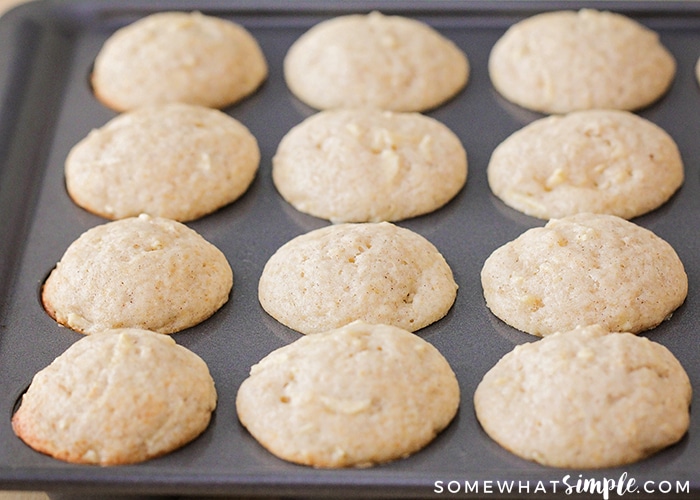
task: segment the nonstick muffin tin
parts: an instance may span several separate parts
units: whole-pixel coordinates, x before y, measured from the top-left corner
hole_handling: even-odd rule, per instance
[[[505,325],[486,309],[478,276],[484,260],[494,249],[543,222],[505,207],[489,192],[485,171],[491,152],[506,136],[542,115],[515,106],[498,97],[487,76],[489,49],[512,23],[541,11],[587,7],[612,10],[628,15],[655,30],[678,61],[677,76],[667,96],[638,113],[664,128],[677,141],[687,169],[684,186],[663,208],[633,220],[670,242],[684,262],[691,286],[686,302],[668,321],[643,335],[668,347],[685,367],[696,390],[700,385],[700,229],[700,92],[693,69],[700,54],[700,2],[659,2],[337,1],[121,1],[36,1],[19,7],[0,20],[0,380],[0,488],[45,490],[62,499],[81,493],[103,499],[107,494],[307,497],[503,497],[500,487],[510,484],[516,493],[552,498],[577,492],[587,480],[632,478],[640,491],[680,493],[684,499],[700,495],[700,420],[692,409],[690,430],[682,441],[644,461],[620,468],[589,471],[553,469],[523,460],[499,447],[485,435],[474,416],[472,395],[483,374],[516,345],[536,339]],[[332,16],[374,10],[421,19],[457,43],[468,55],[472,71],[468,85],[452,101],[426,113],[448,125],[462,140],[470,163],[466,187],[451,203],[434,213],[398,223],[421,234],[438,247],[450,264],[460,288],[453,308],[445,318],[417,333],[444,353],[458,377],[463,399],[454,422],[429,446],[409,458],[369,469],[319,470],[283,462],[264,450],[238,423],[234,406],[236,391],[252,365],[273,350],[300,337],[268,316],[257,303],[257,282],[266,260],[278,247],[295,236],[329,223],[294,211],[276,192],[270,177],[271,159],[281,138],[294,125],[316,112],[292,97],[283,80],[282,60],[290,44],[311,26]],[[210,319],[173,337],[208,362],[220,399],[210,427],[197,440],[169,455],[136,465],[105,468],[67,464],[35,452],[13,435],[10,422],[13,409],[34,375],[81,336],[54,323],[42,309],[39,298],[40,285],[70,243],[84,231],[106,221],[75,206],[64,190],[63,163],[70,148],[90,131],[116,115],[94,99],[88,82],[91,65],[104,40],[116,29],[150,13],[165,10],[198,10],[239,22],[252,32],[263,48],[270,67],[269,78],[256,94],[225,110],[246,125],[257,138],[263,154],[258,175],[248,192],[234,204],[188,225],[224,251],[235,273],[231,300]]]

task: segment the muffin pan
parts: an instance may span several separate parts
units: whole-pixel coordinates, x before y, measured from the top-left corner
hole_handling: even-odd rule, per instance
[[[686,167],[686,183],[666,205],[633,221],[672,243],[689,274],[690,291],[686,301],[667,322],[643,334],[669,348],[685,367],[696,390],[700,390],[700,292],[700,92],[693,69],[700,54],[700,2],[616,2],[362,1],[298,1],[293,4],[269,0],[223,1],[33,1],[0,18],[0,259],[0,488],[47,490],[52,496],[66,498],[79,494],[103,498],[108,494],[309,497],[357,497],[506,496],[506,490],[551,498],[578,492],[592,481],[632,479],[639,492],[681,493],[684,499],[700,495],[700,418],[691,410],[691,428],[682,441],[646,460],[621,468],[589,471],[553,469],[519,459],[489,440],[474,417],[472,395],[483,374],[515,345],[536,339],[507,326],[487,311],[478,277],[483,262],[493,250],[528,229],[545,223],[507,208],[489,192],[485,171],[492,150],[508,135],[540,116],[500,99],[490,83],[486,67],[490,48],[512,23],[541,11],[568,8],[591,7],[621,11],[657,31],[678,62],[677,76],[667,96],[638,114],[663,127],[678,142]],[[290,238],[329,223],[294,211],[276,192],[270,177],[271,159],[281,138],[294,125],[315,112],[291,96],[282,77],[282,60],[290,44],[315,23],[333,16],[375,10],[422,19],[456,42],[469,57],[472,72],[467,87],[450,101],[427,114],[445,123],[461,138],[470,160],[467,186],[447,206],[431,214],[398,223],[425,236],[438,247],[451,265],[460,288],[454,306],[445,318],[417,333],[444,353],[459,378],[463,400],[455,420],[432,444],[409,458],[369,469],[318,470],[283,462],[264,450],[240,425],[235,414],[235,392],[252,365],[269,352],[300,337],[265,314],[257,300],[257,280],[268,257]],[[62,165],[71,146],[116,115],[93,98],[89,84],[90,67],[103,42],[114,30],[156,10],[197,10],[237,21],[250,30],[262,46],[270,66],[270,76],[256,94],[225,110],[246,125],[258,139],[263,154],[258,175],[248,192],[235,203],[188,225],[225,252],[235,273],[231,301],[204,323],[174,335],[175,340],[200,355],[209,365],[220,399],[210,427],[196,441],[166,456],[132,466],[100,468],[63,463],[33,451],[12,434],[11,413],[33,376],[81,336],[55,324],[42,309],[39,299],[40,285],[70,243],[88,228],[107,222],[73,205],[65,190]]]

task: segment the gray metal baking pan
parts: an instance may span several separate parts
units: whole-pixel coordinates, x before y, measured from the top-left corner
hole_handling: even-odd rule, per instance
[[[596,481],[626,479],[625,488],[633,480],[640,497],[700,496],[700,417],[693,411],[689,433],[682,441],[646,460],[621,468],[590,471],[550,469],[515,457],[487,438],[474,417],[472,394],[483,374],[515,345],[535,339],[506,326],[489,313],[482,298],[479,275],[484,259],[496,248],[542,222],[508,209],[490,194],[484,172],[493,148],[511,133],[540,116],[503,101],[494,91],[487,75],[487,57],[494,42],[514,22],[541,11],[586,6],[623,12],[656,30],[678,61],[677,76],[667,96],[639,113],[666,129],[677,141],[686,164],[686,184],[664,207],[634,220],[672,243],[685,264],[691,284],[687,300],[670,320],[643,335],[667,346],[685,366],[696,390],[700,390],[700,94],[693,70],[700,53],[700,4],[689,2],[597,2],[301,1],[133,0],[121,1],[71,0],[31,2],[8,13],[0,23],[0,376],[0,488],[45,490],[62,499],[84,494],[103,499],[109,495],[236,496],[397,498],[438,497],[573,497]],[[451,127],[462,140],[469,156],[469,176],[466,187],[451,203],[435,213],[399,223],[431,239],[450,263],[460,286],[456,303],[446,318],[416,333],[439,348],[453,366],[461,384],[462,402],[456,419],[431,445],[411,457],[367,470],[317,470],[280,461],[257,444],[238,423],[234,406],[235,394],[251,365],[271,351],[300,337],[265,314],[257,303],[256,288],[261,269],[274,250],[292,237],[328,223],[292,210],[276,193],[270,177],[270,163],[278,142],[291,127],[314,112],[291,96],[281,76],[282,59],[291,43],[312,25],[331,16],[374,9],[424,20],[457,43],[469,55],[472,71],[468,86],[451,101],[428,113]],[[259,175],[245,196],[230,206],[189,225],[225,252],[236,274],[231,300],[209,320],[173,337],[207,361],[219,391],[219,404],[209,429],[191,444],[166,456],[137,465],[104,468],[63,463],[33,451],[13,435],[9,421],[14,407],[33,376],[81,336],[57,325],[44,313],[37,296],[42,282],[67,247],[82,232],[105,221],[73,205],[65,191],[62,166],[68,150],[91,129],[102,125],[116,114],[94,100],[87,78],[99,47],[114,30],[156,10],[197,10],[241,22],[257,37],[270,63],[270,77],[256,94],[225,110],[248,126],[260,142],[262,157]]]

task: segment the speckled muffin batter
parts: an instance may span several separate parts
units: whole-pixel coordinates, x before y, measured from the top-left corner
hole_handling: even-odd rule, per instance
[[[459,138],[445,125],[432,118],[416,113],[401,113],[364,109],[323,111],[312,116],[290,130],[281,141],[274,157],[272,175],[276,188],[288,202],[300,211],[335,222],[364,222],[397,221],[432,212],[446,204],[463,188],[467,177],[467,156]]]
[[[411,331],[418,330],[444,317],[454,302],[458,288],[449,265],[434,245],[417,233],[386,222],[330,225],[298,236],[280,247],[267,261],[259,281],[258,295],[260,303],[266,312],[281,323],[296,331],[306,334],[316,333],[342,326],[356,320],[393,325]]]
[[[95,59],[91,82],[96,97],[105,105],[120,112],[147,105],[175,102],[195,104],[216,108],[226,107],[253,93],[267,77],[268,71],[266,59],[255,38],[244,28],[235,22],[197,12],[172,12],[154,13],[118,30],[107,39]]]
[[[433,440],[454,418],[459,405],[460,391],[456,377],[447,361],[436,348],[413,333],[391,326],[355,322],[338,329],[304,337],[271,353],[251,368],[250,375],[241,385],[237,395],[236,406],[240,421],[263,446],[276,456],[292,462],[321,468],[366,467],[405,457],[420,450]]]
[[[367,14],[352,14],[329,19],[314,26],[300,37],[290,48],[284,60],[284,73],[287,84],[293,94],[302,101],[317,109],[348,107],[370,107],[396,111],[422,111],[436,107],[454,96],[466,85],[469,75],[469,63],[466,55],[458,46],[425,23],[402,16],[386,16],[377,11]]]
[[[670,244],[646,229],[616,216],[584,213],[560,219],[552,219],[543,227],[531,229],[497,249],[486,260],[480,273],[486,305],[499,319],[520,330],[540,337],[581,325],[600,324],[611,331],[641,332],[656,326],[669,317],[684,301],[688,292],[688,279],[683,264]]]
[[[621,466],[641,460],[679,441],[687,431],[692,390],[688,376],[679,362],[667,348],[644,337],[620,332],[607,333],[605,328],[594,325],[552,335],[536,342],[519,345],[487,372],[475,391],[474,402],[477,418],[488,435],[502,446],[518,456],[549,466],[578,469],[586,469]]]
[[[211,316],[228,300],[233,282],[233,272],[224,254],[192,229],[176,221],[142,215],[96,226],[85,232],[69,246],[45,282],[42,289],[42,301],[46,310],[58,323],[81,333],[88,334],[111,328],[141,328],[163,333],[173,333],[195,325]]]
[[[675,77],[676,63],[672,55],[662,44],[657,33],[628,17],[617,13],[587,9],[576,11],[567,10],[542,13],[525,19],[511,26],[492,48],[489,60],[489,73],[495,89],[508,100],[523,107],[546,113],[563,113],[585,109],[611,109],[636,110],[651,104],[665,94]]]
[[[254,179],[259,165],[260,153],[257,140],[244,125],[223,112],[205,107],[176,103],[148,106],[119,115],[100,128],[92,131],[71,149],[65,163],[66,184],[69,195],[80,207],[110,220],[136,216],[143,213],[185,222],[202,217],[238,199],[248,188]]]
[[[177,344],[171,337],[145,330],[119,329],[100,332],[77,341],[49,365],[36,374],[12,420],[13,430],[28,445],[38,451],[68,462],[106,466],[137,463],[168,453],[189,443],[206,429],[218,401],[214,382],[204,361],[193,352]]]
[[[531,123],[505,139],[493,152],[487,170],[489,185],[493,193],[508,205],[526,214],[544,219],[559,218],[582,212],[605,213],[630,219],[662,206],[684,182],[684,165],[678,148],[672,137],[655,124],[630,112],[611,110],[585,110],[562,116],[550,116]]]

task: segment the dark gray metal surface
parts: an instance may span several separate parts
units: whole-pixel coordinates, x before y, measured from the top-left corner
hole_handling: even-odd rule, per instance
[[[694,411],[689,433],[680,443],[644,461],[614,470],[573,471],[548,468],[519,459],[499,447],[484,434],[473,415],[472,393],[484,373],[517,344],[535,339],[504,325],[486,310],[478,276],[484,260],[494,249],[542,222],[508,209],[490,194],[484,171],[493,148],[509,134],[540,116],[504,102],[494,91],[487,75],[487,57],[492,45],[514,21],[543,10],[589,6],[621,11],[657,30],[678,61],[678,74],[668,96],[639,113],[667,130],[676,139],[686,164],[686,183],[667,205],[634,221],[669,241],[683,260],[691,282],[687,301],[667,322],[644,335],[669,347],[684,365],[696,389],[700,388],[700,333],[698,329],[700,289],[700,92],[693,73],[700,51],[700,5],[688,2],[326,2],[124,1],[79,1],[32,3],[11,11],[0,23],[0,367],[0,488],[47,489],[58,494],[91,493],[99,497],[120,493],[184,495],[245,495],[361,497],[500,496],[498,481],[510,483],[533,496],[567,496],[565,480],[619,478],[624,472],[638,484],[661,489],[681,487],[683,499],[700,494],[700,420]],[[459,377],[463,400],[455,421],[429,447],[404,460],[366,470],[316,470],[283,462],[262,449],[237,422],[234,404],[237,388],[255,362],[274,349],[300,337],[265,314],[257,303],[257,280],[268,257],[291,237],[328,224],[292,210],[276,193],[270,177],[271,158],[282,135],[314,111],[292,98],[282,79],[282,59],[289,45],[312,25],[330,16],[375,9],[425,20],[464,49],[473,69],[468,86],[453,100],[428,114],[450,126],[462,140],[470,159],[467,186],[450,204],[433,214],[398,223],[425,236],[440,249],[452,267],[460,287],[454,308],[444,319],[417,333],[442,351]],[[34,452],[13,435],[10,424],[13,407],[33,376],[81,336],[57,325],[43,312],[37,296],[42,282],[68,245],[84,231],[105,221],[75,206],[64,191],[63,162],[69,149],[90,131],[116,115],[94,100],[87,81],[91,63],[103,42],[116,29],[155,10],[196,9],[240,22],[258,38],[270,65],[269,79],[255,95],[226,110],[256,134],[263,154],[259,174],[248,193],[234,204],[189,225],[225,252],[236,275],[231,300],[207,322],[173,336],[209,363],[219,394],[219,404],[209,429],[195,441],[170,455],[137,465],[107,468],[66,464]]]

